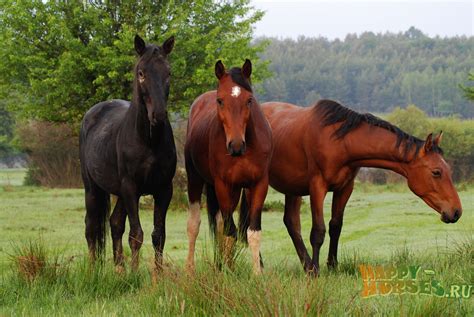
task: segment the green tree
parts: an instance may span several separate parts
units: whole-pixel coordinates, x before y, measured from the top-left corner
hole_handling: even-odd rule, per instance
[[[174,35],[176,39],[175,49],[170,57],[172,72],[170,106],[173,110],[186,112],[193,99],[200,94],[215,87],[216,83],[213,68],[216,61],[221,58],[227,66],[241,65],[246,58],[250,58],[255,66],[253,80],[258,81],[268,76],[267,64],[258,60],[258,54],[265,48],[265,42],[252,46],[252,25],[262,17],[263,13],[250,7],[249,0],[223,1],[199,0],[194,1],[174,0],[158,1],[146,0],[138,1],[112,1],[92,0],[82,1],[0,0],[0,96],[10,109],[25,117],[58,122],[78,122],[88,108],[100,101],[112,98],[131,99],[132,68],[135,58],[133,47],[133,36],[139,34],[149,41],[161,44],[167,37]]]
[[[474,160],[474,120],[463,120],[455,116],[440,118],[428,118],[426,114],[420,109],[413,105],[409,105],[406,109],[396,108],[393,112],[388,115],[387,119],[394,124],[398,126],[403,130],[424,140],[428,134],[432,132],[436,134],[443,130],[443,135],[441,143],[441,147],[444,151],[444,155],[450,164],[453,171],[453,176],[455,180],[473,180],[474,172],[474,166],[472,163]]]
[[[0,99],[0,159],[16,153],[18,153],[12,144],[13,135],[14,121],[10,112],[6,110],[5,103]]]
[[[397,126],[404,131],[415,136],[420,138],[424,140],[428,134],[432,132],[430,122],[425,112],[419,108],[414,105],[409,105],[404,109],[397,107],[393,112],[388,115],[387,120]]]
[[[474,86],[468,86],[460,85],[461,88],[464,93],[464,97],[469,100],[472,101],[474,101]],[[474,71],[473,73],[469,73],[468,78],[469,81],[474,82]]]
[[[472,52],[474,37],[431,38],[412,26],[408,31],[396,34],[392,33],[378,34],[367,32],[360,35],[350,34],[343,40],[336,39],[331,41],[324,38],[311,38],[301,37],[296,40],[272,38],[268,48],[262,55],[263,59],[271,60],[270,69],[275,76],[265,81],[263,85],[264,90],[260,95],[261,101],[278,100],[295,103],[303,106],[312,104],[317,100],[310,100],[317,96],[338,100],[352,108],[359,111],[382,112],[390,112],[398,105],[416,104],[429,115],[442,116],[458,114],[465,118],[474,118],[474,108],[471,103],[463,98],[462,91],[458,89],[459,84],[465,82],[465,74],[474,69],[474,56]]]

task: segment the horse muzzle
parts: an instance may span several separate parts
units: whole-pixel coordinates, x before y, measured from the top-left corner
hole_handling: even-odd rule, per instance
[[[167,113],[165,112],[152,112],[148,114],[148,118],[150,122],[151,125],[153,126],[157,125],[157,123],[166,119],[167,115]]]
[[[243,141],[230,141],[228,144],[227,149],[229,154],[234,157],[242,156],[246,151],[246,145],[245,141],[241,140]]]
[[[451,213],[444,211],[441,214],[441,220],[446,223],[455,223],[458,221],[462,214],[462,210],[458,208],[457,208]]]

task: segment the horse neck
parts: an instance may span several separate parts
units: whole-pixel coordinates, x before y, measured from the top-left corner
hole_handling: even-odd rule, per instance
[[[248,144],[252,144],[252,142],[257,140],[259,136],[259,134],[257,130],[262,120],[265,120],[264,115],[261,109],[260,104],[256,103],[258,104],[255,104],[252,110],[251,109],[250,117],[247,123],[246,132],[246,141]]]
[[[136,136],[142,140],[145,144],[152,145],[159,143],[162,139],[163,134],[162,131],[168,120],[167,118],[163,120],[157,122],[156,126],[151,126],[149,119],[147,114],[146,107],[143,103],[137,92],[137,88],[135,87],[130,107],[127,113],[125,121],[125,125],[128,126],[128,133],[132,133],[132,130]]]
[[[382,128],[369,125],[365,123],[359,128],[345,136],[345,146],[349,155],[349,164],[353,167],[373,167],[387,169],[391,170],[403,176],[407,177],[406,166],[414,155],[414,149],[410,149],[405,156],[405,141],[399,146],[397,146],[397,134]]]

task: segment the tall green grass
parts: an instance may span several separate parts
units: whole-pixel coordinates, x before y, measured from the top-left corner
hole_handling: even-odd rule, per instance
[[[122,316],[134,315],[187,316],[229,315],[248,316],[272,316],[365,315],[471,316],[474,312],[473,299],[457,299],[418,295],[393,295],[364,298],[360,296],[362,281],[358,268],[361,263],[376,265],[418,265],[436,271],[436,277],[443,285],[472,283],[474,270],[473,259],[474,248],[473,239],[453,241],[453,248],[430,255],[419,254],[404,245],[385,258],[373,258],[367,255],[363,256],[355,250],[342,254],[339,269],[334,272],[323,269],[319,278],[313,278],[305,275],[299,266],[289,266],[285,263],[273,263],[262,276],[253,276],[250,264],[244,257],[238,255],[233,271],[225,267],[221,270],[216,269],[210,252],[202,252],[197,260],[197,269],[194,275],[188,274],[181,265],[168,260],[162,272],[156,274],[148,265],[142,265],[138,272],[115,273],[112,262],[101,265],[90,265],[85,257],[69,258],[57,251],[48,250],[40,240],[14,247],[15,252],[10,255],[11,263],[10,271],[2,275],[0,293],[0,314],[11,315],[99,315]],[[42,269],[26,274],[17,261],[25,257],[42,261]]]
[[[115,316],[146,315],[173,316],[177,315],[194,316],[222,315],[231,316],[267,315],[304,316],[326,315],[449,316],[474,316],[474,296],[469,299],[458,299],[421,295],[395,295],[361,298],[362,280],[358,269],[360,264],[381,265],[417,265],[436,272],[436,278],[445,287],[454,284],[474,284],[473,216],[474,188],[466,186],[460,193],[465,213],[458,223],[449,225],[441,222],[439,216],[404,186],[372,186],[359,183],[347,207],[340,241],[339,268],[334,272],[327,270],[325,264],[329,242],[328,236],[321,250],[321,276],[316,279],[308,277],[304,274],[282,220],[282,195],[271,190],[268,196],[269,210],[262,215],[262,251],[265,267],[263,276],[257,277],[252,274],[249,251],[241,245],[238,249],[235,267],[231,270],[225,267],[221,271],[215,268],[213,250],[207,230],[207,219],[203,210],[201,230],[197,243],[196,275],[190,276],[184,271],[184,263],[187,250],[186,211],[170,209],[167,218],[167,239],[165,249],[165,266],[160,275],[151,270],[153,254],[150,236],[152,229],[152,212],[145,208],[139,211],[146,239],[141,251],[140,270],[135,273],[116,274],[113,267],[110,240],[107,246],[106,260],[104,266],[90,266],[87,259],[87,249],[84,237],[84,199],[82,190],[70,189],[56,190],[36,187],[0,186],[0,316],[21,315],[31,316],[98,315]],[[307,247],[311,221],[309,203],[302,206],[302,231]],[[325,202],[325,219],[327,224],[330,218],[330,194]],[[131,255],[124,236],[124,248],[128,263]]]

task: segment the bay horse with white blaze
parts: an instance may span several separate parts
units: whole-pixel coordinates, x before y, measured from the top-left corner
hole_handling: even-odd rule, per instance
[[[119,196],[110,219],[113,244],[114,261],[118,271],[122,271],[124,263],[123,257],[122,240],[127,215],[130,223],[129,244],[132,251],[132,269],[137,270],[139,250],[143,242],[143,234],[138,213],[138,204],[140,196],[151,193],[154,198],[154,230],[152,234],[152,240],[155,251],[155,261],[157,268],[161,266],[163,249],[165,241],[165,221],[167,210],[173,193],[172,182],[176,167],[176,152],[172,130],[167,115],[167,102],[169,91],[170,67],[167,58],[174,46],[174,37],[168,38],[161,47],[151,44],[147,44],[137,35],[135,39],[135,49],[139,56],[134,70],[133,93],[132,101],[114,100],[98,103],[87,112],[83,120],[80,135],[80,150],[81,170],[85,191],[86,215],[85,219],[86,227],[85,233],[92,262],[98,255],[102,255],[106,238],[105,226],[110,208],[110,193]]]
[[[185,161],[188,180],[189,215],[187,226],[189,242],[189,251],[187,261],[187,268],[192,271],[194,267],[195,244],[200,224],[200,202],[204,185],[206,189],[208,214],[212,232],[222,230],[224,237],[224,259],[229,260],[229,253],[233,246],[237,233],[232,214],[239,201],[242,189],[247,188],[249,208],[247,237],[252,254],[254,273],[261,273],[260,250],[261,228],[261,212],[268,188],[268,172],[272,151],[272,139],[270,126],[264,116],[259,104],[253,95],[250,80],[252,66],[250,61],[246,60],[242,68],[233,68],[227,71],[220,60],[215,64],[215,73],[219,81],[217,91],[209,91],[198,97],[191,106],[188,124],[185,148]]]
[[[284,222],[305,270],[314,274],[319,274],[319,252],[324,240],[326,229],[323,216],[323,207],[324,199],[328,191],[333,191],[332,212],[329,228],[330,242],[328,260],[328,265],[331,269],[337,265],[337,248],[343,222],[343,213],[353,189],[355,177],[361,167],[374,167],[392,170],[406,178],[410,189],[434,210],[441,214],[441,220],[447,223],[455,223],[462,214],[461,203],[452,181],[450,168],[443,158],[440,146],[442,134],[433,139],[432,133],[423,141],[405,133],[395,126],[370,114],[360,114],[347,108],[332,100],[320,100],[316,105],[306,108],[299,107],[291,104],[274,102],[262,104],[262,108],[272,128],[274,148],[269,174],[271,186],[285,195]],[[300,212],[301,196],[310,194],[312,221],[310,240],[313,250],[313,258],[310,257],[301,236]]]

